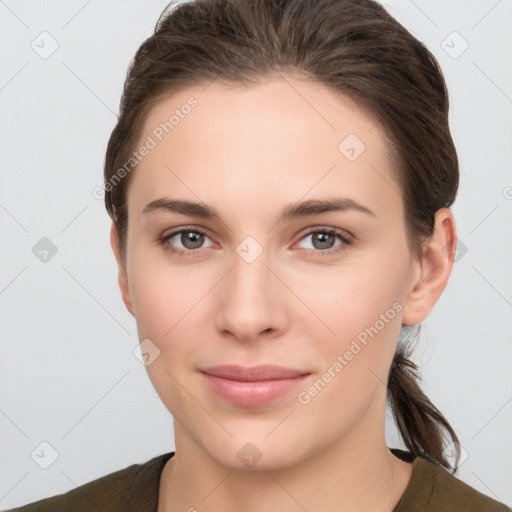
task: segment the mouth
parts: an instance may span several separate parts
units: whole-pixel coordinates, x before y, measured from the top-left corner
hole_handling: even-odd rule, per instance
[[[242,407],[256,407],[268,404],[292,391],[296,387],[304,383],[310,374],[310,372],[292,369],[273,365],[262,365],[254,367],[245,367],[233,365],[222,365],[201,370],[209,389],[222,399],[234,405]]]

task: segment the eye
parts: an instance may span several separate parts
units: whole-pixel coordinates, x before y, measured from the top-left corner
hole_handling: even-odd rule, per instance
[[[186,256],[194,256],[201,249],[208,247],[215,247],[214,243],[204,246],[205,239],[209,239],[207,233],[201,229],[194,227],[183,227],[158,239],[159,243],[163,246],[165,250],[171,253]],[[326,227],[320,227],[309,231],[301,237],[300,241],[311,239],[310,246],[305,248],[321,255],[329,255],[341,252],[352,243],[352,238],[346,232]],[[335,246],[336,240],[340,242]]]
[[[196,228],[190,227],[188,228],[181,228],[172,232],[171,233],[160,238],[159,241],[165,250],[169,251],[169,252],[187,256],[191,256],[195,254],[197,249],[205,248],[204,243],[206,238],[209,238],[203,230]],[[214,247],[214,244],[209,245]]]
[[[301,241],[306,240],[310,238],[311,242],[308,248],[322,255],[328,255],[338,253],[344,250],[352,243],[352,239],[344,232],[332,228],[322,227],[307,232],[301,239]],[[337,239],[341,242],[338,245],[334,245]]]

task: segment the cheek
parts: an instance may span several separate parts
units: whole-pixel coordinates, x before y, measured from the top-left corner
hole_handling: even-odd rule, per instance
[[[314,349],[324,363],[319,369],[320,375],[328,372],[322,380],[328,381],[331,390],[338,389],[348,402],[353,398],[386,382],[389,369],[394,355],[401,326],[403,294],[405,287],[403,273],[407,263],[406,256],[390,253],[388,257],[380,255],[378,260],[370,258],[366,261],[361,260],[334,273],[331,268],[323,274],[319,273],[312,284],[302,287],[302,296],[318,318],[308,314],[310,339],[316,340]]]
[[[130,276],[130,291],[135,311],[139,340],[149,339],[158,348],[159,356],[146,368],[156,390],[166,404],[175,403],[179,394],[180,382],[184,382],[188,373],[194,371],[197,355],[202,349],[201,342],[204,338],[205,323],[204,318],[204,308],[207,303],[207,292],[212,286],[211,280],[207,279],[206,272],[200,273],[191,270],[185,265],[171,264],[163,255],[142,249],[132,253]]]
[[[319,305],[318,314],[335,334],[330,333],[321,327],[311,334],[311,341],[315,343],[314,350],[319,362],[314,380],[300,390],[297,400],[306,415],[323,419],[324,434],[344,431],[360,421],[374,400],[385,396],[388,372],[394,355],[401,326],[401,302],[395,299],[400,296],[392,268],[388,267],[391,272],[377,283],[376,278],[382,275],[378,272],[369,272],[359,275],[355,272],[340,279],[338,283],[321,281],[317,283],[322,289],[315,288],[315,294],[310,290],[308,300]]]
[[[160,250],[136,250],[133,254],[129,274],[130,291],[140,335],[146,337],[164,338],[170,336],[175,326],[182,322],[186,322],[188,313],[201,301],[209,286],[209,280],[205,279],[205,271],[200,274],[196,270],[186,265],[173,264]]]
[[[396,258],[382,259],[377,263],[358,261],[337,269],[329,268],[317,271],[313,279],[303,279],[302,283],[296,282],[294,288],[297,295],[308,308],[307,318],[318,327],[317,333],[323,333],[326,339],[346,341],[355,337],[366,328],[374,325],[385,314],[386,326],[393,320],[395,324],[401,317],[399,313],[402,307],[404,286],[403,277],[404,262]],[[289,276],[288,281],[293,283],[293,277]],[[382,329],[381,322],[377,326]]]

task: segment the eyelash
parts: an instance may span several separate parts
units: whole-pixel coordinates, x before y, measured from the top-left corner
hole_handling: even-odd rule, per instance
[[[319,233],[333,235],[339,239],[343,243],[333,248],[324,250],[314,249],[304,249],[307,250],[312,250],[317,254],[323,256],[327,256],[339,253],[346,250],[346,246],[350,246],[353,240],[345,236],[343,232],[332,228],[324,227],[318,227],[303,234],[299,240],[302,240],[311,235],[317,234]],[[206,232],[199,228],[191,227],[184,227],[172,232],[169,234],[159,238],[158,241],[168,253],[188,257],[192,257],[202,249],[185,250],[166,245],[170,239],[179,234],[186,232],[190,232],[202,235],[209,236]]]

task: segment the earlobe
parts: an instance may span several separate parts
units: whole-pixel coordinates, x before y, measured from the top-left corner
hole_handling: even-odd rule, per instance
[[[120,249],[118,232],[115,223],[112,222],[110,237],[111,246],[118,265],[118,281],[123,301],[129,312],[135,317],[133,306],[131,300],[128,278],[124,262],[123,262]]]
[[[423,254],[419,263],[420,272],[415,275],[411,285],[411,290],[406,298],[403,310],[402,323],[406,325],[416,325],[426,319],[439,299],[446,286],[452,270],[456,248],[456,227],[453,214],[449,208],[442,208],[436,212],[434,222],[434,230],[432,236],[424,243]]]

